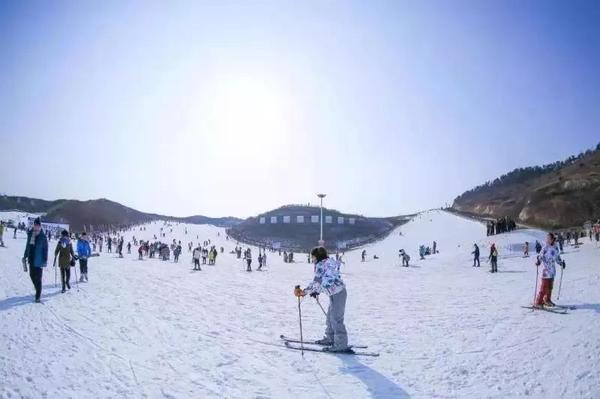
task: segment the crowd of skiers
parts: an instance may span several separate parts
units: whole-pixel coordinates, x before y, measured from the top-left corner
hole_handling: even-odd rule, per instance
[[[493,221],[487,221],[487,236],[504,233],[506,232],[510,232],[516,229],[516,223],[511,218],[507,217],[503,217]]]
[[[257,271],[263,271],[263,267],[266,267],[267,263],[267,254],[265,248],[259,248],[258,259],[257,257],[258,264]],[[253,263],[252,252],[249,247],[243,251],[243,261],[246,262],[246,271],[251,272],[252,270],[252,261]],[[237,246],[236,245],[235,251],[237,258],[240,259],[242,252],[242,248]]]
[[[71,270],[79,261],[79,268],[80,276],[77,282],[88,282],[88,258],[98,255],[106,248],[107,253],[115,253],[122,258],[125,239],[122,233],[127,230],[122,229],[118,231],[114,230],[108,233],[93,233],[90,238],[86,232],[74,235],[65,230],[61,231],[54,252],[53,266],[60,270],[60,277],[63,293],[71,289]],[[27,240],[22,261],[24,272],[28,271],[35,290],[35,302],[40,302],[42,291],[42,284],[43,270],[47,265],[48,261],[49,243],[52,233],[44,231],[39,216],[33,222],[31,229],[27,230]],[[132,241],[138,248],[138,259],[142,260],[146,256],[150,258],[158,257],[164,261],[169,260],[172,251],[174,263],[178,263],[182,250],[181,241],[173,240],[170,246],[157,240],[152,243],[149,241],[137,240],[134,235]],[[200,259],[203,264],[215,265],[218,253],[215,245],[209,246],[210,240],[204,242],[204,248],[199,242],[192,254],[192,262],[195,270],[200,270]],[[266,263],[266,253],[259,253],[259,271]],[[0,222],[0,246],[4,246],[3,235],[5,228],[4,222]],[[127,242],[127,254],[131,253],[132,243]],[[249,248],[246,257],[251,258]],[[220,247],[222,254],[225,248]],[[146,230],[141,226],[140,231]],[[72,243],[76,240],[76,246]],[[75,272],[77,280],[77,270]]]
[[[105,243],[108,254],[114,250],[122,258],[125,239],[123,230],[100,233],[93,233],[90,238],[85,232],[74,236],[65,230],[61,232],[54,250],[54,265],[60,270],[62,293],[71,288],[71,269],[78,261],[80,275],[78,282],[88,282],[88,259],[103,251]],[[48,261],[48,234],[41,227],[41,220],[36,218],[31,229],[27,231],[27,242],[23,258],[24,270],[28,271],[36,292],[36,302],[40,297],[42,272]],[[596,223],[589,231],[571,230],[549,235],[544,245],[537,240],[534,245],[538,265],[545,265],[544,280],[554,276],[546,265],[557,255],[561,265],[565,267],[559,255],[564,252],[564,244],[577,246],[582,238],[588,236],[590,240],[600,241],[600,223]],[[157,240],[155,235],[155,242],[139,240],[133,235],[133,245],[138,247],[138,259],[159,257],[163,261],[169,261],[172,253],[175,264],[179,261],[182,251],[182,242],[174,239],[170,245]],[[201,270],[200,265],[215,265],[218,254],[216,246],[211,244],[210,239],[194,246],[192,241],[187,244],[194,270]],[[238,244],[232,252],[238,259],[242,259],[247,271],[252,271],[253,256],[250,248],[243,249]],[[536,305],[551,304],[552,283],[542,281],[540,295]],[[499,249],[493,242],[490,246],[488,258],[491,273],[498,273]],[[420,245],[418,249],[421,259],[428,255],[437,253],[437,242],[433,241],[432,247]],[[257,260],[259,272],[267,265],[267,248],[259,248]],[[513,229],[511,219],[501,218],[502,223],[494,223],[494,234],[504,228]],[[473,258],[473,267],[480,267],[480,247],[474,243],[472,254]],[[404,249],[399,249],[399,255],[402,266],[409,267],[410,257]],[[294,252],[278,250],[285,263],[294,262]],[[2,221],[0,225],[0,246],[4,245],[3,236],[6,226]],[[526,241],[523,246],[523,257],[529,257],[530,243]],[[132,244],[130,240],[126,245],[127,253],[131,253]],[[335,260],[342,265],[342,256],[337,252]],[[364,249],[361,254],[361,260],[365,262],[367,253]],[[224,253],[224,248],[220,247],[220,252]],[[165,236],[161,227],[161,236]],[[307,261],[311,262],[310,253]],[[71,243],[76,240],[76,246]]]

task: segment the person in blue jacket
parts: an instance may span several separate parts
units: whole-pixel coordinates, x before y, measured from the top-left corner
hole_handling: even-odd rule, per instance
[[[88,241],[86,232],[83,232],[80,237],[77,243],[77,251],[80,264],[80,271],[81,275],[79,281],[83,283],[84,279],[87,283],[88,279],[88,267],[87,263],[88,259],[91,255],[91,249],[90,245]]]
[[[23,259],[24,264],[29,263],[29,274],[35,289],[35,302],[40,303],[41,301],[43,268],[47,266],[48,252],[48,246],[47,237],[42,229],[40,217],[34,220],[33,227],[27,233],[27,239]]]

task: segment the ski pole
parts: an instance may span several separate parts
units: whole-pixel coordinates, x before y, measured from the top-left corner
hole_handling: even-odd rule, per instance
[[[77,275],[77,265],[74,266],[75,277],[77,278],[75,278],[77,289],[78,293],[79,291],[79,286],[78,282],[79,282]]]
[[[558,301],[560,298],[561,289],[562,285],[564,269],[564,260],[562,266],[561,271],[561,276],[560,280],[558,293],[557,298]]]
[[[302,319],[301,314],[301,298],[302,297],[298,296],[298,305],[299,321],[300,333],[301,353],[302,357],[304,356],[303,337]],[[300,287],[298,284],[295,288],[299,291]]]
[[[319,300],[319,298],[317,295],[315,298],[324,315],[327,317],[327,313],[324,309]]]
[[[533,301],[533,306],[535,306],[536,302],[536,298],[538,286],[539,270],[539,265],[536,265],[536,274],[535,285]]]

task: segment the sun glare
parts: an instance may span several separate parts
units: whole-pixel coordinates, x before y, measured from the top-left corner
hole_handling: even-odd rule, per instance
[[[285,139],[288,129],[288,113],[286,109],[286,101],[280,90],[270,82],[263,79],[245,77],[228,80],[217,86],[211,114],[212,124],[212,132],[219,144],[241,156],[246,153],[272,147],[276,144],[281,146],[281,141]]]

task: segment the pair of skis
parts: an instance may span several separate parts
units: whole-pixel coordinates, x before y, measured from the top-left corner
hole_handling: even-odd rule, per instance
[[[280,337],[283,341],[286,348],[294,350],[300,350],[312,352],[325,353],[339,355],[352,355],[359,356],[378,357],[379,353],[363,351],[357,351],[354,349],[367,349],[367,346],[363,345],[354,345],[350,347],[351,351],[343,352],[333,352],[324,350],[325,346],[321,344],[314,340],[310,340],[302,342],[297,339],[289,338],[281,334]]]
[[[557,314],[568,314],[568,310],[574,310],[575,308],[576,307],[572,307],[556,305],[557,306],[521,306],[522,308],[529,309],[533,311],[539,310]]]

